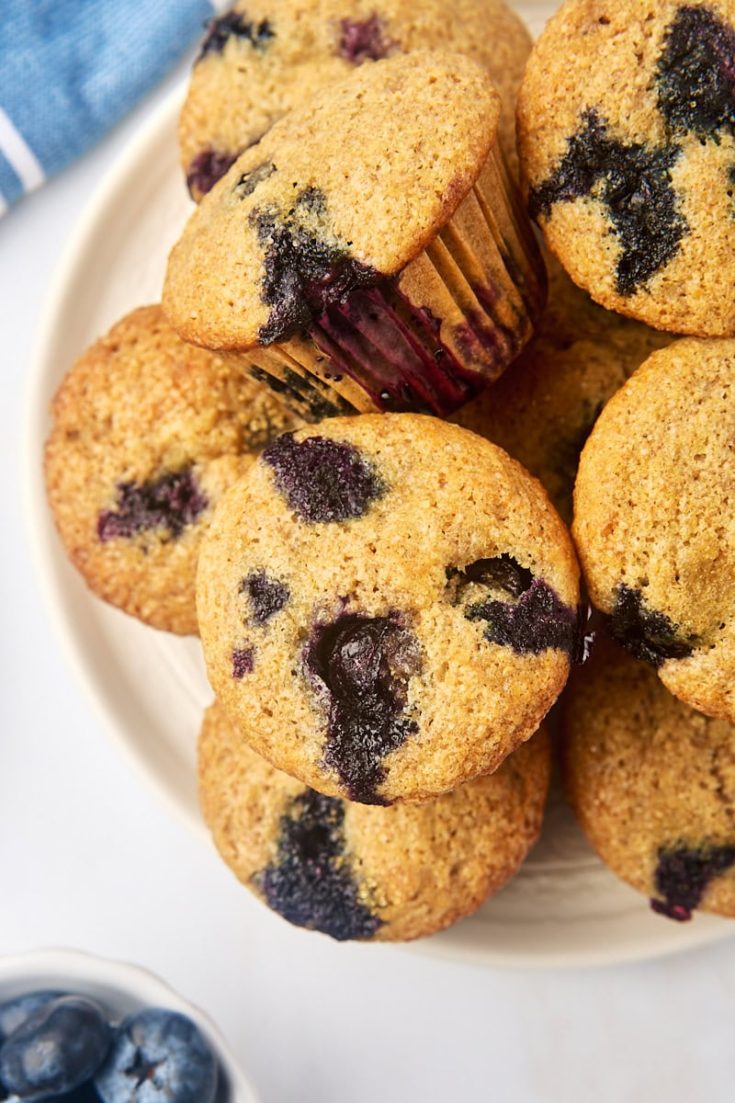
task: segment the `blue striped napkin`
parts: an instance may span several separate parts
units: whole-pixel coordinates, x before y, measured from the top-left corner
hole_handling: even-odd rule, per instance
[[[0,0],[0,212],[90,148],[167,73],[171,66],[204,30],[204,25],[223,4],[221,0]]]

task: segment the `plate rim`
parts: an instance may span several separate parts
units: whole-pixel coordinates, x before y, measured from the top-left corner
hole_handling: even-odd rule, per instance
[[[107,686],[96,679],[88,661],[80,627],[65,615],[65,594],[58,567],[65,565],[55,528],[48,513],[43,472],[43,451],[46,434],[48,379],[54,363],[53,352],[55,335],[63,325],[65,306],[82,261],[98,237],[103,217],[127,184],[147,150],[160,145],[160,135],[175,125],[187,82],[183,78],[141,124],[112,161],[67,238],[45,294],[39,315],[38,330],[31,354],[22,419],[23,446],[21,468],[22,502],[34,573],[53,632],[76,682],[91,705],[93,713],[135,775],[199,840],[209,840],[203,822],[164,785],[130,741]],[[551,946],[536,952],[488,948],[482,950],[461,936],[461,924],[451,930],[417,942],[392,945],[413,954],[490,968],[540,970],[606,967],[652,960],[718,943],[735,936],[735,924],[701,913],[692,924],[661,931],[658,941],[626,934],[619,946],[582,947],[576,951]]]

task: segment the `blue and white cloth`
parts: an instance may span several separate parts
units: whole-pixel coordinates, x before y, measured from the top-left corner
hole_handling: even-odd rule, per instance
[[[36,188],[92,146],[166,74],[173,64],[204,31],[204,24],[224,5],[223,0],[0,0],[0,215],[22,195]]]

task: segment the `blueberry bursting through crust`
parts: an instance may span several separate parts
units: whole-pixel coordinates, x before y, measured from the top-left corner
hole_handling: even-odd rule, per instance
[[[291,433],[285,433],[268,445],[262,454],[261,461],[272,468],[277,488],[293,511],[305,522],[318,523],[338,523],[362,517],[376,500],[383,496],[387,488],[370,461],[353,445],[318,436],[308,437],[299,443]]]
[[[446,574],[450,597],[454,604],[463,606],[465,619],[485,623],[483,634],[488,642],[510,647],[522,654],[538,654],[550,648],[561,649],[576,658],[580,655],[582,631],[581,611],[566,606],[547,583],[535,577],[529,569],[523,567],[510,555],[504,554],[498,557],[479,560],[461,569],[454,567],[447,568]],[[478,601],[471,600],[483,587],[506,594],[508,599],[491,597]]]
[[[658,913],[680,922],[691,920],[693,912],[699,905],[710,883],[719,876],[735,865],[735,845],[723,846],[704,845],[696,849],[679,843],[661,848],[658,853],[658,861],[654,877],[656,893],[664,899],[652,898],[651,908]]]
[[[281,820],[276,859],[253,879],[271,908],[295,925],[324,933],[339,941],[371,939],[382,923],[360,899],[358,887],[345,856],[344,819],[344,802],[307,789],[294,800],[287,814]]]
[[[115,539],[132,537],[146,531],[161,530],[173,538],[179,537],[187,526],[193,523],[209,505],[208,500],[199,486],[191,468],[187,467],[175,472],[165,474],[141,484],[133,482],[120,482],[117,487],[117,505],[115,509],[100,512],[97,524],[98,539],[103,543]]]
[[[382,762],[389,753],[398,749],[418,728],[418,723],[407,714],[409,680],[420,669],[421,657],[418,641],[397,617],[372,617],[346,613],[332,623],[316,625],[305,653],[306,671],[318,694],[325,699],[328,711],[324,766],[335,770],[350,799],[365,804],[386,804],[377,791],[387,774]]]

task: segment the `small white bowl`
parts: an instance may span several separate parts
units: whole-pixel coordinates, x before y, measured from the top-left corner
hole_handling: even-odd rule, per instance
[[[0,1003],[31,991],[42,989],[58,989],[73,994],[83,995],[98,1001],[114,1022],[129,1014],[147,1007],[163,1008],[179,1012],[189,1017],[200,1029],[219,1061],[220,1081],[215,1103],[258,1103],[256,1094],[240,1069],[222,1034],[207,1015],[179,995],[157,976],[137,966],[66,949],[49,949],[0,957]]]

